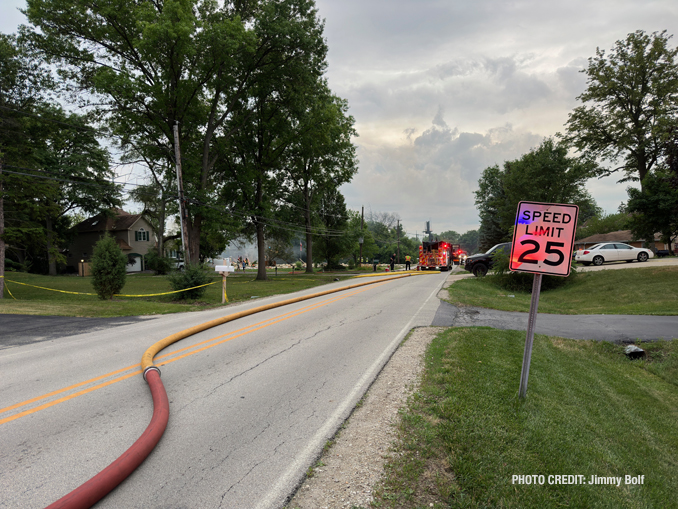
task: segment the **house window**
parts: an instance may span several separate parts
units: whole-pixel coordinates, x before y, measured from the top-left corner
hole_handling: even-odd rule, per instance
[[[145,231],[142,227],[139,231],[135,231],[135,241],[149,241],[150,239],[149,232]]]

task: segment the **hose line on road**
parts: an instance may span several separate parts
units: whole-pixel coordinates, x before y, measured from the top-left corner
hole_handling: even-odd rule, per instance
[[[102,499],[123,481],[145,460],[157,444],[165,431],[169,416],[169,404],[166,392],[160,378],[160,371],[156,368],[152,368],[143,374],[151,392],[153,403],[153,413],[150,423],[144,432],[134,444],[117,459],[102,471],[80,486],[46,508],[48,509],[88,509]]]
[[[153,359],[161,350],[178,341],[219,325],[247,316],[264,311],[342,291],[368,285],[422,274],[408,273],[386,278],[354,284],[340,288],[336,288],[260,306],[227,315],[181,331],[158,341],[144,352],[141,364],[144,378],[148,384],[153,400],[153,415],[147,428],[138,440],[114,462],[82,485],[49,506],[45,509],[83,509],[90,508],[114,489],[123,481],[148,457],[163,435],[169,419],[169,404],[166,392],[161,380],[159,369],[153,365]]]

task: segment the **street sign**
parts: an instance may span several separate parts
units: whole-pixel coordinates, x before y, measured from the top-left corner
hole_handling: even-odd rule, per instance
[[[521,201],[518,206],[512,242],[510,264],[509,268],[512,271],[561,276],[567,277],[570,272],[571,262],[579,208],[575,205],[531,202]]]
[[[509,267],[511,271],[534,273],[532,292],[519,390],[519,397],[522,399],[526,397],[532,348],[538,308],[542,275],[568,276],[570,272],[573,246],[578,216],[578,206],[574,205],[521,201],[518,206],[514,229]]]

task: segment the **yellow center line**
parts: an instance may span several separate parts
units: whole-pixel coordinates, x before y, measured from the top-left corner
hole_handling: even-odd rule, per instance
[[[114,375],[126,371],[130,369],[139,368],[141,364],[137,364],[126,367],[85,381],[57,390],[51,392],[10,406],[0,409],[0,413],[12,410],[58,394],[60,394]],[[186,350],[194,348],[224,336],[219,337],[206,340],[200,343],[177,350],[173,352],[161,355],[156,359],[161,359],[169,356],[173,356]],[[274,320],[280,317],[294,312],[288,312],[273,318],[268,319],[258,323],[234,331],[228,334],[240,332],[252,327]],[[317,307],[317,303],[307,306],[301,309],[309,309]]]
[[[165,361],[157,365],[162,366],[242,336],[307,312],[365,291],[372,287],[366,287],[356,291],[307,306],[296,311],[287,312],[277,316],[217,337],[206,340],[202,342],[158,357],[157,359],[175,356],[183,351],[189,350],[221,338],[228,338],[213,344]],[[86,389],[7,417],[0,419],[0,425],[53,406],[129,378],[142,372],[138,369],[132,372]],[[1,409],[0,413],[7,411],[59,394],[131,369],[140,367],[140,363],[73,385],[56,391]],[[373,286],[382,286],[385,282]]]

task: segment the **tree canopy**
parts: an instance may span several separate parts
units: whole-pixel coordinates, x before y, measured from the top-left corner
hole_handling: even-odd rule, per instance
[[[577,98],[583,103],[570,114],[564,139],[581,151],[598,158],[612,162],[623,161],[621,165],[609,170],[599,170],[598,175],[606,175],[620,170],[624,172],[624,181],[643,181],[662,156],[662,146],[665,141],[668,130],[678,119],[678,68],[675,61],[678,49],[669,47],[670,37],[666,32],[647,34],[641,29],[616,42],[609,54],[598,48],[595,57],[589,58],[588,68],[584,70],[588,78],[586,91]]]
[[[481,251],[485,251],[497,243],[510,241],[519,201],[532,201],[548,203],[572,203],[587,209],[595,209],[595,204],[585,188],[586,181],[598,173],[598,166],[587,157],[568,157],[566,145],[547,138],[541,145],[514,161],[506,161],[501,169],[495,165],[484,170],[479,182],[479,189],[475,194],[481,222],[479,233],[479,246]]]

